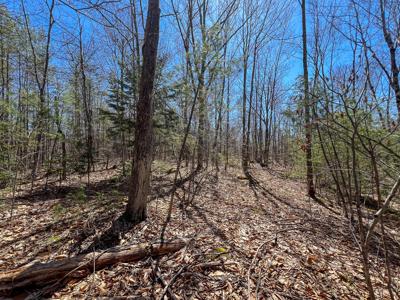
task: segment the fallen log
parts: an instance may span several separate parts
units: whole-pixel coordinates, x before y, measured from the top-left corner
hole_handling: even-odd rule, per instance
[[[186,245],[188,241],[183,239],[178,239],[172,241],[152,243],[146,243],[135,245],[113,247],[101,252],[94,252],[73,257],[44,263],[38,262],[34,262],[10,271],[0,272],[0,295],[8,295],[23,288],[44,286],[58,281],[70,278],[84,277],[91,273],[93,269],[98,270],[110,265],[121,262],[132,262],[137,261],[146,257],[154,257],[178,251]]]

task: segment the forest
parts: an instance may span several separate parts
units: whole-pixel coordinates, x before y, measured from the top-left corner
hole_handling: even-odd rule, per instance
[[[0,0],[0,299],[268,299],[273,300],[296,299],[400,299],[400,0]]]

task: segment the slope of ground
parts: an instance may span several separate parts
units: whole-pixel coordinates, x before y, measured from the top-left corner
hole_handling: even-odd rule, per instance
[[[286,179],[278,172],[254,166],[251,171],[252,176],[251,185],[237,168],[226,173],[221,172],[217,178],[214,171],[200,174],[195,178],[195,182],[188,182],[175,199],[172,212],[172,220],[166,228],[165,238],[185,237],[192,240],[186,248],[174,254],[156,259],[151,258],[137,263],[121,263],[99,271],[83,279],[73,280],[51,292],[54,298],[87,297],[102,296],[106,297],[127,296],[159,299],[163,295],[176,299],[366,299],[367,295],[357,243],[354,238],[357,234],[334,205],[324,207],[305,197],[305,188],[302,183]],[[125,184],[118,182],[116,170],[97,172],[92,181],[92,186],[86,195],[77,182],[62,187],[49,185],[47,192],[36,196],[21,196],[16,198],[13,219],[9,218],[9,199],[2,207],[0,246],[2,250],[0,257],[1,270],[8,270],[33,260],[49,261],[84,251],[91,251],[101,244],[93,243],[114,234],[118,236],[118,243],[125,244],[159,240],[168,210],[171,176],[154,175],[152,200],[149,205],[147,221],[118,233],[112,232],[112,222],[122,213],[126,200]],[[379,299],[388,299],[384,275],[384,258],[380,238],[376,235],[371,252],[372,278]],[[398,223],[395,219],[389,231],[390,261],[394,283],[399,290],[400,271]],[[33,292],[40,296],[40,291],[30,291],[20,296],[24,297]]]

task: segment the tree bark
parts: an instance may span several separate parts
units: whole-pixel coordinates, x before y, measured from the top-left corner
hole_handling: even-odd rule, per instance
[[[125,213],[126,219],[134,223],[142,221],[146,218],[146,211],[147,197],[149,192],[153,145],[153,92],[156,64],[159,35],[159,23],[160,15],[159,0],[149,0],[148,7],[148,14],[146,24],[144,42],[142,50],[143,55],[143,59],[140,83],[139,98],[137,106],[137,111],[135,131],[135,146],[131,179],[128,202]]]
[[[315,197],[315,190],[313,178],[312,149],[312,133],[310,112],[309,93],[308,71],[307,60],[307,45],[306,22],[306,5],[305,0],[302,0],[302,6],[301,4],[302,12],[302,29],[303,51],[303,64],[304,76],[303,80],[304,84],[304,98],[305,118],[306,150],[306,160],[307,182],[307,190],[308,196],[314,199]]]
[[[161,243],[147,243],[110,248],[102,252],[94,252],[60,260],[48,262],[48,263],[35,262],[16,269],[0,273],[0,295],[8,295],[28,287],[35,287],[44,286],[57,281],[70,278],[84,277],[91,273],[95,266],[95,270],[99,270],[109,265],[121,262],[131,262],[139,260],[149,256],[158,256],[178,251],[186,245],[187,241],[182,239],[178,239],[173,241]]]

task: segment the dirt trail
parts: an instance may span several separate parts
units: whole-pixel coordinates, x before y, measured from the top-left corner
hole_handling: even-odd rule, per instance
[[[254,180],[250,186],[247,180],[239,179],[242,174],[239,170],[232,170],[226,174],[221,173],[217,179],[211,172],[201,176],[193,203],[185,209],[178,208],[179,199],[185,196],[181,189],[174,205],[172,221],[167,227],[166,238],[189,237],[193,239],[186,249],[168,257],[162,257],[157,261],[150,259],[134,264],[121,264],[99,271],[83,280],[70,282],[53,293],[54,297],[88,296],[141,296],[145,298],[161,294],[165,284],[174,278],[169,290],[179,299],[243,299],[248,298],[257,299],[286,299],[367,299],[367,291],[363,281],[362,268],[356,243],[348,223],[341,215],[337,207],[326,208],[306,198],[304,184],[286,179],[277,172],[254,167],[251,171]],[[27,200],[17,202],[15,211],[16,217],[12,224],[5,218],[0,223],[2,232],[0,261],[1,269],[9,269],[33,259],[48,260],[75,254],[86,248],[105,231],[122,211],[126,201],[124,190],[112,185],[102,185],[100,180],[86,199],[79,199],[79,191],[59,197],[51,196],[28,205]],[[169,196],[155,200],[150,203],[148,220],[121,235],[120,244],[141,242],[159,239],[167,211]],[[382,277],[384,260],[378,239],[373,249],[371,257],[373,280],[377,295],[382,299],[388,298]],[[398,236],[394,236],[391,247],[394,282],[400,282],[400,269]],[[152,185],[158,192],[168,179],[155,177]],[[198,263],[220,262],[229,261],[227,266],[199,267]],[[159,268],[158,276],[163,280],[153,280],[152,276],[154,268]],[[185,195],[190,195],[187,184]],[[398,234],[393,226],[392,234]]]

